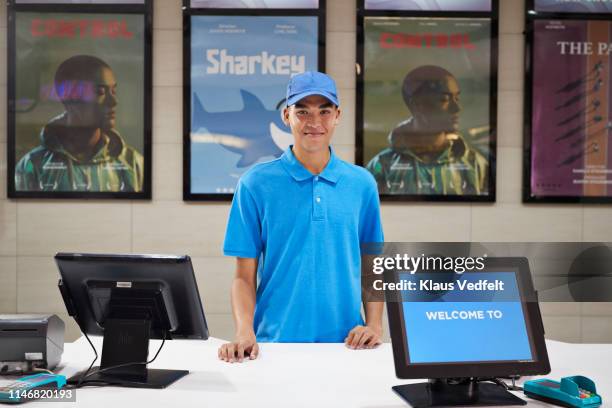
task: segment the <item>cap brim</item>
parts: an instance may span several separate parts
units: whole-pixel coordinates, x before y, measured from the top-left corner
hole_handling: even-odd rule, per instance
[[[314,95],[319,95],[324,97],[328,99],[332,103],[337,106],[339,106],[339,102],[338,99],[328,92],[323,90],[312,90],[297,94],[291,97],[287,101],[287,107],[295,104],[301,100],[309,96]]]

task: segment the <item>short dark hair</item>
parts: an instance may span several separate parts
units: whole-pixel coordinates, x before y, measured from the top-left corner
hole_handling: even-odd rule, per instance
[[[67,89],[66,86],[69,81],[84,81],[91,80],[92,76],[100,69],[104,68],[111,69],[111,67],[105,62],[97,57],[89,55],[75,55],[63,61],[59,66],[55,73],[54,82],[56,92],[60,100],[64,101]]]
[[[402,91],[402,95],[406,105],[409,105],[413,97],[425,91],[435,91],[440,81],[449,77],[455,79],[454,75],[447,70],[438,66],[432,65],[426,65],[415,68],[406,75],[403,82]]]

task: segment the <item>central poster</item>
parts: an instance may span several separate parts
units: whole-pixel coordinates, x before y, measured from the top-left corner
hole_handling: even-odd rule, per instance
[[[232,194],[240,176],[254,164],[279,157],[293,140],[290,130],[282,123],[281,116],[288,81],[293,75],[318,68],[318,21],[316,16],[228,16],[199,15],[191,17],[191,90],[190,173],[190,194]]]
[[[150,107],[150,54],[148,50],[147,18],[145,13],[97,12],[81,12],[79,7],[67,8],[60,12],[38,11],[32,5],[31,12],[10,8],[9,93],[9,183],[8,196],[18,198],[101,198],[148,199],[151,194],[150,154],[151,138]]]
[[[362,162],[375,177],[382,199],[420,199],[489,201],[494,198],[491,170],[494,127],[491,123],[492,96],[491,63],[491,20],[486,18],[454,18],[366,17],[364,23],[364,74]]]

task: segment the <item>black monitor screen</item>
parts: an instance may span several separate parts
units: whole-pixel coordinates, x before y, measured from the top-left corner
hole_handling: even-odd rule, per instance
[[[412,273],[397,271],[386,277],[397,285],[393,295],[387,294],[387,303],[394,353],[396,372],[400,378],[434,378],[500,376],[514,374],[532,374],[548,372],[549,366],[537,296],[531,280],[528,263],[525,258],[490,258],[482,270],[461,273],[432,271]]]
[[[144,316],[151,320],[151,338],[165,338],[165,332],[171,338],[208,339],[208,330],[200,297],[191,261],[189,256],[85,254],[60,253],[55,256],[62,280],[61,291],[69,311],[74,313],[78,323],[87,334],[103,335],[106,320],[110,318],[138,318]]]

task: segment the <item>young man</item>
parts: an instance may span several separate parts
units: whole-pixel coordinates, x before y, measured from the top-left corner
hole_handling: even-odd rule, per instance
[[[378,194],[375,179],[364,169],[338,159],[329,143],[341,116],[335,83],[329,76],[318,72],[307,72],[291,78],[287,91],[287,106],[283,111],[283,120],[291,129],[295,142],[279,159],[256,165],[241,177],[232,204],[224,246],[224,255],[237,257],[237,269],[231,292],[236,332],[235,340],[219,348],[219,359],[230,362],[257,358],[258,342],[345,342],[350,348],[369,348],[379,345],[382,333],[382,303],[365,303],[365,324],[361,316],[361,243],[383,241]]]

